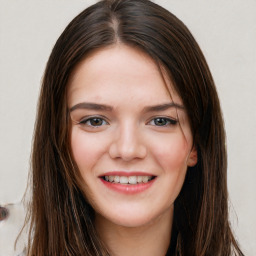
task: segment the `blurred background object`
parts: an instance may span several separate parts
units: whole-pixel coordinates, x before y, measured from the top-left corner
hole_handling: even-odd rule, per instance
[[[22,255],[25,249],[27,240],[26,235],[26,231],[22,232],[20,237],[17,241],[16,248],[15,250],[15,241],[23,226],[24,221],[25,217],[25,211],[22,203],[18,203],[14,204],[0,205],[0,256],[15,256]]]

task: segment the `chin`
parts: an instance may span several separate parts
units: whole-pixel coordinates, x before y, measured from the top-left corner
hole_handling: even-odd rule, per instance
[[[120,226],[130,228],[136,228],[148,225],[148,224],[152,223],[154,218],[147,216],[122,216],[122,218],[113,218],[112,222],[117,225]]]
[[[173,210],[172,206],[167,209],[163,209],[162,211],[155,212],[151,209],[152,210],[139,209],[133,208],[120,210],[117,209],[113,212],[109,212],[101,215],[101,213],[99,217],[112,224],[123,227],[132,228],[136,228],[151,225],[161,219],[162,217],[170,219],[172,215]]]

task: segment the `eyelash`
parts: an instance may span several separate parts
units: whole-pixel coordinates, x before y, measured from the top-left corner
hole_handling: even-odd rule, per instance
[[[164,127],[177,125],[178,121],[179,120],[163,117],[156,117],[152,119],[147,123],[147,124],[160,127]],[[96,117],[93,117],[87,118],[79,122],[80,125],[84,125],[92,127],[99,127],[105,125],[109,125],[109,124],[104,118],[95,116]],[[93,125],[92,122],[93,121],[100,121],[100,124]],[[156,125],[157,120],[161,122],[165,121],[164,122],[164,124]]]
[[[154,126],[163,127],[172,126],[177,125],[178,121],[178,120],[170,118],[164,117],[156,117],[152,119],[147,123]],[[159,125],[156,124],[156,120],[160,120],[165,122],[165,124]],[[152,123],[153,121],[153,125]]]
[[[94,116],[89,118],[84,119],[78,123],[81,125],[84,125],[92,127],[99,127],[103,125],[107,125],[109,124],[105,119],[101,117]],[[92,123],[93,119],[94,121],[96,120],[101,121],[99,122],[103,122],[99,125],[93,125]],[[90,122],[90,124],[87,123]]]

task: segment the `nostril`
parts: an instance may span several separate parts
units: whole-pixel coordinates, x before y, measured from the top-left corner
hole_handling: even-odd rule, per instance
[[[2,221],[6,219],[8,217],[9,213],[8,209],[4,208],[5,207],[0,207],[0,221]]]
[[[111,158],[117,158],[122,159],[125,161],[130,161],[134,159],[140,159],[145,158],[146,154],[147,156],[147,151],[146,146],[141,143],[140,143],[137,141],[131,141],[127,139],[128,140],[121,140],[116,142],[116,141],[110,145],[109,152],[109,154]]]

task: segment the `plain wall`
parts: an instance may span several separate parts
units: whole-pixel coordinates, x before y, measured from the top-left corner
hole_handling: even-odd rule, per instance
[[[227,134],[228,164],[228,183],[231,205],[231,222],[245,254],[249,256],[256,256],[256,185],[255,153],[256,141],[256,106],[255,102],[256,92],[256,0],[250,0],[156,0],[155,2],[167,8],[185,23],[197,40],[205,55],[216,83],[223,111]],[[19,202],[25,190],[29,166],[30,150],[38,95],[44,68],[54,43],[62,31],[71,19],[86,7],[97,1],[67,0],[0,0],[0,205]],[[6,235],[8,239],[8,230]]]

